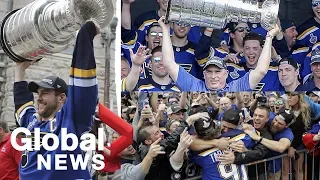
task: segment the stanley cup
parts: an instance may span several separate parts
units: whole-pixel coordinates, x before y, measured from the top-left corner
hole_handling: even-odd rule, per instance
[[[169,0],[166,15],[166,22],[183,22],[188,23],[192,25],[204,27],[210,27],[218,29],[223,29],[228,22],[242,22],[261,23],[261,25],[264,29],[269,30],[273,25],[277,23],[279,4],[278,0],[265,0],[261,7],[256,0]]]
[[[7,55],[14,61],[18,62],[25,61],[37,61],[46,56],[55,53],[60,52],[68,48],[72,43],[76,36],[77,32],[86,21],[92,19],[97,22],[100,26],[102,28],[106,27],[112,19],[114,14],[114,10],[112,0],[36,0],[20,10],[15,10],[7,14],[3,20],[1,26],[1,37],[0,39],[2,48]]]

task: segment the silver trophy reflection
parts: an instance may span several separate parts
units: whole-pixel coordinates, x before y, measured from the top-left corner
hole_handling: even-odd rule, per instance
[[[166,22],[183,22],[198,26],[205,27],[210,27],[218,29],[224,28],[228,22],[243,22],[260,23],[263,28],[267,30],[271,28],[271,26],[277,23],[279,4],[278,0],[265,0],[260,7],[257,0],[169,0],[166,15]]]
[[[66,49],[71,45],[73,40],[75,39],[76,33],[87,20],[92,19],[99,23],[100,27],[102,28],[108,25],[114,14],[114,10],[112,0],[36,0],[20,10],[15,10],[7,14],[3,20],[1,26],[1,45],[4,51],[12,60],[17,62],[26,61],[37,61],[50,54],[60,52]]]

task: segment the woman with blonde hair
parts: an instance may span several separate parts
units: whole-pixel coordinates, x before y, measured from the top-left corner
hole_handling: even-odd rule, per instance
[[[284,162],[283,171],[283,179],[285,180],[289,179],[290,158],[293,158],[293,168],[295,172],[294,176],[296,180],[300,180],[303,179],[303,175],[304,153],[297,153],[295,151],[305,149],[302,140],[302,136],[311,126],[311,118],[313,110],[317,110],[316,106],[310,106],[309,100],[303,93],[299,92],[289,92],[291,93],[286,93],[287,97],[286,108],[293,110],[295,118],[288,126],[292,131],[294,135],[294,138],[291,144],[291,146],[288,150],[288,157],[284,157],[283,162]]]

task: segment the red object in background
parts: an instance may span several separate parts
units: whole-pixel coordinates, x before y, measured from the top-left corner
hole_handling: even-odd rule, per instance
[[[99,103],[99,119],[121,135],[120,136],[119,138],[113,142],[111,144],[109,148],[111,152],[110,156],[111,158],[116,156],[120,153],[126,148],[133,143],[133,128],[130,124],[125,121],[120,117],[115,114],[101,103]]]
[[[303,140],[303,142],[307,149],[310,151],[314,150],[314,156],[318,156],[320,152],[318,148],[316,148],[316,145],[320,142],[318,141],[313,141],[313,137],[317,134],[305,133],[307,134],[304,134],[302,138]]]
[[[21,152],[15,149],[14,148],[11,144],[11,134],[8,134],[0,143],[0,180],[9,180],[7,179],[14,180],[18,180],[19,178],[19,170],[18,172],[21,156]],[[21,141],[17,137],[17,143],[20,145],[22,145]]]

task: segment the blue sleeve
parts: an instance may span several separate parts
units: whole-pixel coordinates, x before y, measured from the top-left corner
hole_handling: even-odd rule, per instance
[[[303,69],[301,73],[301,78],[304,79],[304,77],[305,77],[310,74],[312,73],[311,68],[310,61],[311,63],[311,57],[308,55],[307,55],[304,60],[303,65],[304,63],[303,68]]]
[[[282,132],[279,137],[281,137],[278,139],[286,138],[290,140],[290,142],[292,142],[294,138],[294,136],[290,128],[285,128],[283,132],[282,130]]]
[[[15,82],[14,85],[14,94],[15,114],[15,118],[18,123],[21,127],[23,127],[27,128],[29,124],[33,119],[33,114],[37,113],[36,112],[36,110],[34,106],[34,98],[32,92],[29,91],[27,87],[28,85],[29,84],[25,81],[20,81],[22,82]]]
[[[247,149],[252,149],[252,148],[255,144],[255,142],[250,138],[251,137],[246,134],[244,138],[242,139],[240,140],[242,140],[244,144]]]
[[[205,87],[205,86],[204,82],[194,77],[183,68],[184,67],[179,66],[179,70],[178,75],[177,82],[175,82],[178,87],[182,92],[185,91],[203,91],[201,92],[207,91]]]
[[[308,131],[308,133],[314,134],[318,134],[318,133],[320,129],[320,124],[319,123],[314,125],[313,125],[311,130]]]
[[[320,116],[320,104],[318,104],[312,101],[309,97],[305,95],[304,98],[305,96],[305,100],[309,103],[312,113],[314,117],[315,118]]]
[[[195,56],[198,64],[202,67],[204,66],[204,65],[208,60],[211,56],[213,51],[210,45],[211,45],[211,41],[212,41],[211,37],[207,36],[208,35],[203,34],[200,39],[198,44],[197,45],[195,51]]]
[[[76,129],[77,135],[80,135],[91,127],[92,120],[92,116],[94,115],[97,103],[98,91],[96,73],[96,64],[94,54],[93,44],[93,40],[96,34],[96,28],[93,22],[87,22],[80,30],[77,37],[76,43],[73,54],[71,67],[70,72],[68,91],[68,98],[66,103],[64,106],[67,116],[62,123],[62,127],[67,126],[72,123]]]
[[[249,77],[250,72],[247,73],[242,77],[238,79],[233,81],[228,84],[230,88],[229,91],[233,92],[244,91],[249,91],[251,90],[250,86]]]

